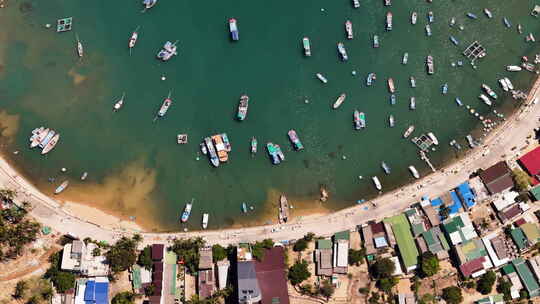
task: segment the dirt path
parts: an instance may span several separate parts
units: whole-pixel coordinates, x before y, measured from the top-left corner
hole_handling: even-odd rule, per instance
[[[1,276],[0,274],[0,282],[6,281],[10,281],[12,280],[21,278],[33,273],[42,268],[48,267],[49,263],[48,262],[49,257],[57,251],[58,251],[58,248],[54,247],[53,247],[46,252],[42,255],[40,257],[37,264],[33,266],[28,267],[14,273],[10,273],[10,274],[6,276]]]

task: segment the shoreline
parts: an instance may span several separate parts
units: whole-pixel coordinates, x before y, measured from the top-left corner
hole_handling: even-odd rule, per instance
[[[31,214],[37,221],[63,234],[70,233],[82,238],[87,237],[112,242],[124,235],[139,233],[144,237],[146,243],[166,243],[173,237],[203,237],[210,243],[219,243],[224,245],[246,241],[253,241],[271,237],[276,241],[297,239],[310,232],[323,236],[328,236],[339,231],[351,229],[370,220],[377,220],[400,212],[424,195],[433,197],[449,190],[468,178],[473,171],[479,168],[484,168],[502,159],[513,160],[518,156],[511,148],[518,147],[515,151],[520,152],[523,145],[529,146],[527,137],[535,127],[540,111],[540,103],[532,105],[532,99],[540,97],[540,77],[536,78],[530,90],[527,100],[510,116],[484,139],[484,144],[469,152],[463,157],[414,182],[385,193],[367,202],[372,204],[355,205],[332,213],[318,213],[296,217],[287,224],[277,224],[215,230],[205,230],[189,232],[167,232],[157,233],[147,232],[133,221],[127,221],[94,207],[69,201],[63,202],[46,195],[17,172],[17,170],[6,161],[5,157],[0,157],[0,186],[18,191],[17,202],[28,201],[32,206]]]

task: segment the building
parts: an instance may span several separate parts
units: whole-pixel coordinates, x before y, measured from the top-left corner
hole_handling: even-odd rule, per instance
[[[402,267],[401,268],[401,263],[399,262],[399,258],[396,256],[392,256],[394,257],[390,257],[390,260],[394,263],[395,269],[393,273],[391,274],[394,276],[399,276],[403,274]]]
[[[539,178],[540,170],[540,147],[538,147],[527,153],[517,160],[522,167],[533,179],[535,185],[540,182]]]
[[[150,271],[142,267],[141,267],[137,264],[136,264],[131,267],[130,280],[131,280],[133,289],[135,293],[142,294],[144,293],[144,286],[151,284],[152,280],[152,275]]]
[[[506,277],[511,284],[512,285],[510,289],[511,298],[514,299],[519,298],[520,296],[519,292],[523,289],[523,286],[515,268],[512,263],[509,263],[502,267],[501,271]]]
[[[471,187],[468,182],[465,182],[461,184],[455,189],[455,191],[461,202],[463,207],[467,210],[468,210],[476,205],[476,195]]]
[[[321,276],[328,276],[328,277],[332,276],[333,272],[332,246],[332,241],[325,239],[321,239],[316,242],[317,249],[315,251],[316,275]]]
[[[489,193],[493,195],[494,194],[500,193],[513,187],[514,185],[511,171],[505,161],[501,161],[485,170],[481,171],[479,175],[484,184],[488,190]]]
[[[509,262],[511,258],[504,241],[503,237],[498,235],[495,233],[491,233],[482,238],[482,241],[494,266],[495,267],[499,267]]]
[[[468,240],[470,240],[478,236],[475,230],[469,217],[466,213],[461,213],[456,216],[445,220],[442,225],[452,245],[456,245]]]
[[[449,257],[448,252],[450,248],[449,244],[439,226],[436,226],[427,231],[422,233],[422,237],[416,240],[423,240],[426,247],[426,251],[428,251],[435,255],[440,259],[445,259]]]
[[[497,215],[503,224],[508,222],[512,220],[518,216],[522,213],[522,210],[519,204],[514,204],[510,206],[497,213]]]
[[[411,208],[406,210],[405,209],[404,215],[405,214],[411,226],[411,230],[412,232],[414,237],[416,237],[420,235],[427,230],[426,225],[425,225],[423,216],[418,212],[416,208]]]
[[[491,295],[487,297],[481,299],[475,302],[478,304],[504,304],[504,296],[501,294],[497,294],[495,295]]]
[[[490,196],[487,189],[482,181],[479,176],[475,176],[475,177],[469,179],[469,185],[476,196],[476,200],[477,202],[481,202]]]
[[[228,272],[230,267],[230,263],[229,261],[225,259],[226,260],[219,261],[216,263],[217,267],[217,272],[218,278],[217,283],[218,281],[218,289],[221,290],[226,288],[227,286],[228,276]]]
[[[109,304],[109,299],[108,295],[109,291],[109,282],[107,277],[97,277],[90,279],[81,279],[77,280],[76,285],[76,291],[74,304]]]
[[[333,274],[347,274],[348,270],[348,259],[349,243],[350,235],[349,231],[342,231],[334,234],[333,239]]]
[[[497,212],[501,212],[508,207],[515,204],[516,203],[515,199],[519,196],[519,193],[514,191],[510,191],[497,195],[496,194],[493,204]]]
[[[77,272],[81,272],[83,268],[82,261],[83,254],[86,254],[86,246],[84,242],[80,240],[75,240],[71,243],[65,244],[62,254],[61,269],[64,270]]]
[[[378,249],[382,249],[392,245],[395,241],[392,234],[390,238],[386,231],[391,231],[390,226],[382,222],[377,223],[371,222],[372,223],[362,225],[362,234],[364,241],[364,246],[366,249],[366,255],[374,255]]]
[[[428,219],[429,222],[432,227],[438,226],[440,223],[440,218],[438,210],[436,210],[431,201],[427,199],[422,199],[420,203],[421,208],[424,213]]]
[[[264,260],[260,262],[255,260],[255,266],[256,276],[260,286],[262,297],[261,304],[289,304],[289,300],[285,260],[285,252],[283,247],[277,246],[266,250]]]
[[[204,247],[199,249],[199,262],[198,269],[199,269],[197,278],[199,295],[200,298],[203,299],[211,297],[216,291],[215,277],[214,273],[213,264],[212,247]]]
[[[61,268],[63,270],[71,271],[80,273],[82,275],[90,277],[103,276],[107,276],[109,272],[109,266],[106,261],[106,257],[101,254],[94,256],[94,250],[99,247],[93,243],[89,243],[87,246],[83,241],[75,240],[73,242],[65,245],[62,253]]]
[[[531,297],[535,297],[540,295],[540,287],[536,279],[531,271],[522,258],[517,258],[512,261],[513,266],[516,270],[521,281],[525,287]]]
[[[163,287],[163,274],[164,268],[163,259],[165,251],[165,248],[163,244],[152,244],[151,247],[151,257],[153,261],[152,272],[152,281],[151,285],[155,286],[154,292],[149,298],[149,304],[161,304],[162,299]]]
[[[392,228],[393,234],[395,236],[399,250],[400,256],[406,271],[408,272],[417,268],[417,265],[419,254],[412,235],[411,232],[411,228],[405,214],[401,214],[385,219],[384,222],[390,224]]]
[[[539,201],[540,199],[540,185],[537,185],[533,187],[529,190],[529,192],[534,200],[537,201]]]
[[[403,293],[399,293],[397,296],[397,303],[400,304],[417,304],[414,294],[406,293],[408,294]]]
[[[252,261],[238,261],[237,266],[237,285],[238,303],[243,304],[250,304],[260,302],[262,299],[261,289],[260,289],[256,274],[255,267],[255,263]]]
[[[153,244],[151,247],[151,257],[153,261],[159,261],[163,260],[164,254],[164,245],[162,244]]]
[[[473,277],[477,277],[485,273],[487,269],[489,269],[493,267],[487,251],[481,239],[475,238],[476,239],[467,240],[459,244],[455,245],[454,250],[459,262],[459,269],[463,276],[466,277],[472,276]]]

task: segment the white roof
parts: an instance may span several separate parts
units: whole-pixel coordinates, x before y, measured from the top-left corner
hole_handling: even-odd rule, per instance
[[[223,289],[227,287],[227,279],[228,271],[230,264],[231,263],[227,260],[222,260],[224,261],[218,261],[217,264],[218,272],[217,270],[218,278],[218,289]]]
[[[71,255],[72,243],[69,243],[65,245],[62,253],[61,268],[63,270],[79,270],[81,265],[80,264],[80,260],[71,258]]]
[[[404,274],[403,273],[400,262],[399,263],[399,258],[396,256],[394,256],[390,258],[390,260],[394,261],[395,269],[392,275],[396,276],[400,275]]]
[[[471,225],[470,225],[463,227],[461,230],[465,238],[465,240],[469,240],[477,237],[478,236],[473,226]]]
[[[461,243],[463,241],[459,232],[460,231],[456,231],[454,232],[449,234],[452,244],[455,245]]]
[[[141,283],[151,283],[152,281],[151,275],[151,271],[148,270],[143,267],[141,267],[140,270]]]
[[[334,246],[334,267],[347,267],[348,265],[348,254],[349,244],[347,240],[338,240],[338,241]]]
[[[506,193],[496,200],[493,203],[498,212],[499,211],[500,211],[511,205],[515,203],[515,196],[513,196],[514,194],[519,195],[515,192],[511,191],[511,192]]]
[[[84,300],[84,295],[86,287],[86,280],[79,280],[76,287],[76,294],[74,304],[86,304],[86,302]]]

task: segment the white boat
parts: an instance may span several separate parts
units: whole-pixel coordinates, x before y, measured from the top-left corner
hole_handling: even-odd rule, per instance
[[[411,135],[414,131],[415,128],[414,125],[410,125],[406,130],[403,135],[404,138],[406,138]]]
[[[204,213],[202,219],[202,227],[203,229],[207,229],[209,217],[209,214],[208,213]]]
[[[417,22],[417,12],[412,12],[411,17],[411,24],[415,25]]]
[[[411,173],[412,174],[414,178],[419,179],[420,177],[418,172],[414,166],[409,166],[408,168]]]
[[[61,193],[63,191],[68,187],[69,183],[69,181],[65,180],[67,181],[64,181],[61,185],[56,188],[54,193],[57,194]]]
[[[492,13],[489,9],[485,8],[483,10],[485,14],[488,18],[492,18],[493,17]]]
[[[360,3],[359,0],[353,0],[352,3],[353,1],[353,6],[354,8],[358,8],[360,7]]]
[[[84,55],[84,51],[83,46],[80,40],[79,39],[78,35],[76,33],[77,47],[77,53],[80,58],[82,58]]]
[[[395,119],[393,115],[390,115],[389,118],[389,125],[390,127],[394,127],[395,125]]]
[[[87,179],[88,173],[89,172],[84,172],[81,177],[82,182],[83,181]]]
[[[352,22],[349,20],[348,19],[345,23],[345,28],[347,35],[347,39],[353,39],[354,37],[352,25]]]
[[[160,109],[158,112],[158,116],[163,117],[167,112],[169,108],[172,103],[172,99],[170,98],[171,96],[171,92],[169,92],[168,97],[165,99],[164,100]]]
[[[181,222],[185,223],[188,220],[191,213],[192,208],[194,200],[193,197],[191,201],[191,202],[186,204],[186,205],[182,214],[181,218]]]
[[[491,100],[486,96],[487,95],[482,94],[480,95],[479,96],[479,97],[486,105],[491,106],[492,104]]]
[[[373,182],[377,190],[381,191],[382,189],[382,185],[377,176],[373,176],[372,179]]]
[[[340,55],[342,61],[346,61],[348,60],[348,56],[347,52],[343,43],[340,42],[337,44],[338,52]]]
[[[31,141],[30,148],[33,148],[37,146],[44,140],[48,133],[49,133],[50,129],[43,129],[43,126],[42,128],[32,136]]]
[[[438,145],[439,143],[439,142],[435,135],[433,134],[435,133],[429,132],[428,131],[427,135],[431,140],[434,143],[432,144]]]
[[[52,150],[56,145],[58,142],[60,138],[60,134],[58,132],[44,147],[41,153],[42,155],[46,154]]]
[[[520,71],[523,69],[519,66],[514,65],[510,65],[506,67],[506,70],[508,71],[515,72]]]
[[[340,95],[337,99],[333,105],[333,108],[336,109],[341,106],[341,105],[344,101],[346,98],[346,94],[344,93]]]
[[[311,52],[310,41],[308,37],[304,37],[302,41],[303,45],[304,51],[305,56],[307,57],[311,56]]]
[[[503,90],[507,92],[509,91],[509,88],[504,78],[500,79],[498,81]]]
[[[410,97],[410,101],[409,108],[411,110],[415,110],[416,108],[415,97]]]
[[[143,0],[143,5],[145,6],[145,10],[149,9],[156,5],[157,1],[158,0]]]
[[[131,49],[135,46],[138,39],[138,31],[139,27],[137,27],[133,32],[128,42],[128,46],[130,50],[130,55],[131,53]]]
[[[321,73],[317,73],[316,75],[319,80],[323,83],[326,84],[328,82],[327,78],[324,77]]]
[[[40,149],[41,148],[44,148],[54,136],[56,133],[55,131],[51,129],[44,138],[39,144]]]
[[[513,85],[509,79],[510,78],[505,77],[504,79],[509,89],[510,90],[514,90],[514,86]]]
[[[120,110],[122,108],[124,101],[125,93],[123,93],[122,97],[117,101],[113,107],[113,110],[116,111]]]

